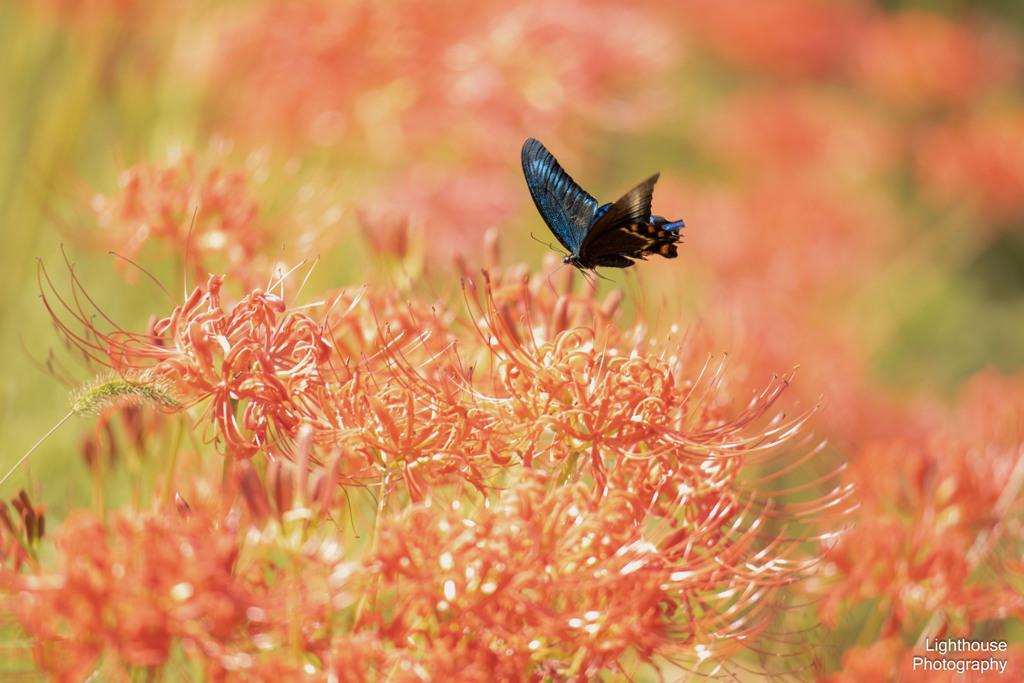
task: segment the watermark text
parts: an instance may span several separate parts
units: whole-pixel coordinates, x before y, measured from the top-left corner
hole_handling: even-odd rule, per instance
[[[925,655],[914,655],[912,662],[914,671],[947,671],[960,673],[971,672],[1004,672],[1008,662],[1007,658],[1000,658],[994,655],[1007,652],[1007,643],[1003,641],[979,641],[962,638],[937,640],[928,638],[925,642]],[[969,653],[973,655],[983,653],[992,653],[993,656],[983,657],[974,656],[965,658],[955,656],[960,653]]]

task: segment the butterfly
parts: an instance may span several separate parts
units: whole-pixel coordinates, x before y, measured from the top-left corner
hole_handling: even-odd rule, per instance
[[[536,139],[529,138],[522,147],[522,162],[525,178],[536,207],[550,230],[569,253],[562,261],[581,270],[593,270],[599,267],[627,268],[635,264],[634,259],[646,260],[648,255],[656,254],[675,259],[683,221],[672,221],[651,214],[651,203],[654,186],[660,174],[655,174],[632,189],[615,202],[598,206],[597,200],[574,182],[548,150]]]

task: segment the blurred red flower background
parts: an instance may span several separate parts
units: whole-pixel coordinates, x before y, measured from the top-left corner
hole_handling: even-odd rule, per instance
[[[51,440],[7,482],[0,511],[0,581],[7,655],[0,669],[27,680],[665,680],[951,680],[917,659],[967,667],[986,653],[934,654],[929,645],[944,639],[1006,643],[1001,670],[967,671],[965,681],[1024,678],[1024,449],[1024,15],[1011,3],[945,3],[930,9],[856,0],[457,3],[453,1],[162,3],[18,0],[1,11],[18,35],[3,73],[13,95],[2,182],[8,224],[32,227],[4,237],[8,269],[7,357],[40,359],[47,383],[75,385],[81,458]],[[653,211],[687,222],[680,256],[586,280],[557,264],[520,172],[519,147],[530,136],[543,140],[575,179],[604,202],[660,170]],[[28,407],[39,368],[7,369],[11,424],[42,432],[62,414]],[[44,252],[38,285],[24,266],[31,249]]]

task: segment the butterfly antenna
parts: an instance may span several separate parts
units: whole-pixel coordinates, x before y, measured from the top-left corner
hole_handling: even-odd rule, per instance
[[[551,250],[556,252],[563,253],[563,252],[552,244],[553,243],[543,241],[535,237],[535,236],[531,231],[530,235],[532,239],[540,244],[548,246]]]

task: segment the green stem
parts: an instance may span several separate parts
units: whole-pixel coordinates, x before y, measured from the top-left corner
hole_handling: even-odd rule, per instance
[[[172,504],[172,498],[175,470],[181,444],[183,431],[181,419],[174,420],[175,424],[171,442],[171,450],[165,475],[165,480],[159,503],[161,508]]]
[[[27,458],[54,432],[75,413],[72,411],[66,415],[55,425],[34,445],[22,456],[0,481],[1,486]]]

